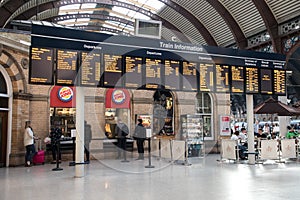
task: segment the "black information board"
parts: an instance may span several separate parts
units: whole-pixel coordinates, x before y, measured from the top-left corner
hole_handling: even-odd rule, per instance
[[[81,66],[80,64],[81,70],[81,85],[86,86],[98,86],[100,82],[101,72],[101,55],[99,51],[98,53],[94,51],[90,52],[82,52],[81,55]]]
[[[160,59],[150,58],[146,58],[145,61],[145,68],[144,66],[145,72],[145,87],[147,88],[154,89],[160,87],[162,82],[161,81],[161,76],[162,60]]]
[[[215,67],[216,68],[215,71],[216,71],[215,78],[216,79],[215,83],[215,91],[217,92],[226,93],[230,92],[229,75],[229,65],[224,65],[216,64]]]
[[[150,89],[163,88],[182,91],[234,93],[286,95],[285,56],[281,54],[269,53],[218,47],[145,38],[111,35],[63,28],[38,25],[32,25],[29,77],[29,82],[35,84],[76,85],[75,81],[78,75],[78,83],[83,86],[106,87],[146,88]],[[76,74],[81,66],[80,74]]]
[[[164,70],[164,74],[165,82],[164,84],[166,89],[174,90],[178,90],[182,89],[180,87],[180,61],[170,60],[165,60]]]
[[[273,71],[274,75],[273,73],[274,84],[273,89],[274,87],[274,94],[277,95],[282,95],[286,93],[286,88],[285,84],[286,78],[286,74],[285,70],[274,69]]]
[[[125,87],[132,88],[138,88],[142,86],[142,70],[143,60],[141,57],[129,56],[125,56],[125,75],[124,73],[125,81]]]
[[[122,80],[121,82],[122,72],[122,56],[120,55],[118,55],[104,54],[103,63],[104,61],[104,85],[105,87],[109,87],[122,86]]]
[[[198,63],[194,62],[183,61],[182,72],[182,89],[185,91],[196,91],[197,89],[197,64]]]
[[[31,65],[30,72],[30,77],[29,82],[33,84],[45,84],[45,85],[49,84],[49,85],[53,84],[53,66],[54,62],[53,55],[53,49],[48,48],[44,48],[32,47],[30,53],[30,67]]]
[[[214,70],[214,66],[213,64],[201,63],[200,62],[200,66],[199,73],[200,73],[199,77],[200,81],[199,86],[200,91],[205,92],[213,92],[214,90],[214,74],[215,74]]]
[[[252,67],[247,67],[245,68],[246,76],[246,93],[259,93],[259,72],[258,68]]]
[[[66,50],[58,49],[57,52],[57,65],[56,70],[57,68],[56,75],[56,84],[61,85],[74,85],[77,77],[78,56],[78,52],[76,51]]]
[[[260,82],[260,93],[263,94],[269,94],[269,95],[273,94],[272,77],[272,69],[262,68],[260,70],[260,78],[259,76]]]
[[[244,67],[240,66],[231,66],[231,92],[234,93],[243,93],[244,91]]]

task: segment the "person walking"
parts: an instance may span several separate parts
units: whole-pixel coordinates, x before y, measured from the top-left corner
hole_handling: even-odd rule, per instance
[[[142,119],[138,119],[138,123],[135,129],[134,134],[133,136],[136,141],[137,145],[138,151],[139,156],[138,156],[137,160],[143,160],[144,158],[144,143],[146,136],[146,128],[143,126],[142,121],[143,123]]]
[[[30,121],[26,121],[25,123],[24,140],[24,145],[26,149],[25,160],[25,166],[27,167],[31,167],[32,165],[32,159],[36,152],[34,144],[34,139],[37,139],[37,137],[35,137],[33,131],[31,127],[31,123]]]
[[[51,163],[54,164],[56,164],[57,160],[56,162],[57,157],[57,153],[59,153],[58,158],[60,163],[61,161],[61,153],[62,152],[58,151],[59,146],[58,144],[60,139],[62,135],[62,132],[60,128],[51,128],[51,131],[49,136],[51,140],[52,159],[53,159]]]

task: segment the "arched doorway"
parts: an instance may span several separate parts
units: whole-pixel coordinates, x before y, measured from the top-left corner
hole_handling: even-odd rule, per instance
[[[8,89],[6,81],[3,74],[2,73],[0,69],[0,153],[0,167],[3,167],[7,165],[7,158],[8,142],[7,144],[8,138],[8,118],[9,104],[9,100]]]
[[[174,99],[171,92],[167,90],[158,90],[154,93],[153,100],[154,98],[153,115],[153,130],[154,134],[165,135],[174,135],[173,124],[173,104],[174,106],[173,99]]]

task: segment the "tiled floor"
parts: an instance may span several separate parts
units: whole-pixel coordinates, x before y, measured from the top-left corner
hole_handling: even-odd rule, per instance
[[[244,164],[236,164],[225,162],[217,162],[219,155],[213,154],[201,159],[197,158],[190,161],[193,165],[189,166],[179,164],[175,164],[163,159],[159,160],[155,158],[152,159],[152,164],[156,168],[145,168],[148,164],[148,160],[138,161],[131,157],[127,163],[112,159],[93,160],[90,164],[84,166],[85,176],[81,178],[74,178],[75,172],[75,166],[68,166],[69,162],[63,162],[60,166],[64,169],[61,171],[51,171],[57,165],[49,164],[34,166],[29,168],[23,167],[0,168],[0,200],[28,200],[53,199],[58,200],[62,199],[79,200],[116,200],[120,199],[137,200],[201,200],[236,200],[262,200],[300,199],[300,162],[296,161],[285,163],[277,163],[273,161],[263,164],[252,165]]]

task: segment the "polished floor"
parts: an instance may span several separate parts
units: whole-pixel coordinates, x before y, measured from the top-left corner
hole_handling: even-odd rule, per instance
[[[219,155],[215,154],[211,154],[203,158],[196,158],[190,159],[190,166],[179,163],[173,163],[167,160],[154,158],[150,161],[154,168],[144,168],[150,164],[148,160],[136,160],[132,157],[128,158],[129,162],[120,162],[123,160],[108,159],[94,160],[88,165],[84,165],[84,177],[80,178],[74,178],[75,174],[75,166],[69,166],[69,162],[62,162],[60,166],[63,170],[61,171],[54,171],[51,169],[56,168],[55,164],[38,165],[30,167],[22,167],[0,168],[0,200],[16,200],[23,199],[38,200],[42,199],[69,200],[116,200],[120,199],[129,200],[190,200],[194,199],[213,200],[253,200],[270,199],[274,200],[293,199],[300,199],[300,161],[291,161],[284,163],[278,163],[274,161],[270,161],[263,164],[249,165],[246,163],[235,164],[231,162],[218,162]]]

